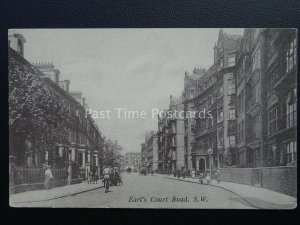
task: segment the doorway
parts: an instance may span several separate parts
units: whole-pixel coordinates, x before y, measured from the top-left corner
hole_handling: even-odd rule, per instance
[[[205,160],[204,158],[200,158],[199,161],[199,171],[205,171],[205,163],[206,165]]]

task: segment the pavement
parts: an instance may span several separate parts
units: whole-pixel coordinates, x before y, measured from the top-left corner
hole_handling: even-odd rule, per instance
[[[29,191],[18,193],[10,195],[10,206],[17,206],[17,204],[24,203],[28,203],[41,202],[70,196],[81,193],[93,190],[98,189],[103,187],[103,183],[100,181],[98,181],[97,184],[87,184],[87,182],[83,182],[78,184],[68,185],[60,187],[56,187],[48,190],[42,189],[44,190],[39,190]]]
[[[13,207],[76,207],[99,208],[212,208],[255,209],[259,208],[268,209],[292,209],[296,207],[296,198],[262,188],[227,182],[221,182],[219,185],[214,179],[210,185],[200,185],[198,181],[191,178],[179,179],[172,176],[156,174],[154,175],[140,176],[136,173],[123,175],[123,185],[110,187],[110,192],[105,194],[102,181],[97,184],[91,184],[83,183],[54,188],[49,190],[38,190],[14,194],[10,196],[10,205]]]
[[[277,192],[263,188],[230,182],[226,182],[222,181],[218,184],[216,180],[212,180],[209,185],[227,190],[234,193],[238,195],[246,201],[251,205],[256,208],[265,209],[293,209],[297,207],[297,199],[293,197]],[[204,184],[199,184],[198,179],[186,178],[178,178],[171,176],[164,175],[165,178],[182,181],[187,182],[197,183],[200,185],[206,185]]]

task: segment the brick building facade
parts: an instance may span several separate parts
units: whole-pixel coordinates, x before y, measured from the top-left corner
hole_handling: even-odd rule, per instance
[[[158,161],[159,159],[159,169],[162,169],[171,171],[181,169],[185,167],[185,144],[184,139],[185,133],[184,126],[185,120],[184,122],[184,117],[179,116],[179,112],[184,112],[184,105],[180,96],[177,100],[171,94],[170,98],[170,102],[169,109],[165,110],[165,114],[158,117],[158,124],[159,156]],[[174,116],[168,116],[170,115],[176,115]]]
[[[147,168],[148,172],[154,171],[158,169],[158,162],[159,164],[158,157],[158,136],[156,132],[152,131],[146,133],[144,143],[142,143],[141,148],[141,152],[142,160],[141,165]]]
[[[86,115],[86,108],[87,106],[84,99],[81,95],[77,96],[69,91],[70,80],[60,81],[60,74],[59,70],[55,69],[52,63],[38,63],[30,64],[24,57],[24,38],[19,35],[13,35],[9,37],[10,48],[9,46],[9,57],[10,65],[13,61],[17,71],[29,71],[44,80],[44,84],[54,93],[66,102],[68,106],[68,114],[70,122],[67,128],[66,143],[56,143],[56,147],[51,152],[45,151],[39,151],[35,147],[33,140],[24,140],[24,143],[17,146],[12,134],[10,134],[11,139],[10,152],[16,159],[15,161],[17,166],[28,167],[40,167],[44,164],[50,164],[55,168],[68,168],[69,164],[72,164],[72,173],[73,177],[78,177],[85,178],[87,174],[90,170],[100,170],[102,158],[103,139],[100,130],[90,115]],[[25,154],[25,148],[30,150],[30,154]]]
[[[295,29],[254,29],[246,28],[243,35],[229,35],[221,29],[216,43],[213,48],[214,56],[214,64],[207,70],[203,70],[199,73],[195,70],[193,74],[185,74],[182,98],[184,112],[193,111],[205,113],[210,112],[210,117],[185,118],[182,124],[176,124],[176,129],[181,126],[184,131],[184,149],[179,149],[176,145],[172,146],[171,131],[173,122],[165,118],[158,118],[159,160],[159,168],[171,170],[178,166],[169,166],[177,159],[176,154],[183,155],[184,166],[188,170],[194,169],[202,171],[216,168],[233,167],[245,167],[252,168],[272,166],[291,166],[296,165],[297,147],[296,133],[297,115],[296,107],[297,103],[296,85],[297,81],[297,40]]]

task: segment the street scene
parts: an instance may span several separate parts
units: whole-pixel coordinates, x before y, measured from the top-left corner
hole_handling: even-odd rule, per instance
[[[18,207],[71,207],[102,208],[202,208],[249,209],[286,209],[293,208],[296,203],[294,198],[278,193],[267,190],[261,190],[258,188],[247,188],[247,185],[236,185],[232,186],[229,184],[221,186],[202,185],[196,180],[189,179],[181,180],[175,179],[171,177],[157,175],[141,176],[136,173],[131,174],[124,174],[124,178],[123,185],[110,187],[106,195],[103,184],[93,184],[89,186],[85,184],[73,188],[73,190],[56,188],[55,193],[47,193],[49,190],[31,191],[17,194],[10,199],[11,206]],[[241,194],[241,188],[247,189]]]
[[[109,194],[104,194],[104,190],[102,188],[79,194],[42,202],[27,203],[26,206],[43,207],[87,207],[122,208],[126,207],[133,208],[215,208],[252,208],[251,205],[235,194],[218,188],[209,188],[208,186],[198,187],[198,185],[172,180],[167,180],[161,177],[152,177],[139,176],[136,174],[133,174],[124,176],[124,185],[120,186],[112,187]],[[181,191],[186,189],[186,194]],[[25,204],[20,204],[21,206]]]
[[[293,209],[297,207],[297,29],[257,28],[201,29],[12,29],[8,31],[9,75],[9,203],[13,207],[102,208],[146,208],[253,209]]]

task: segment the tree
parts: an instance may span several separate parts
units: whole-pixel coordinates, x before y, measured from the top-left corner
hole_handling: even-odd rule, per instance
[[[123,150],[121,146],[119,145],[117,141],[113,141],[109,139],[104,141],[103,161],[103,165],[112,166],[120,166],[121,162],[121,154]]]
[[[22,147],[26,140],[32,142],[35,150],[42,154],[48,151],[49,155],[53,155],[56,143],[67,143],[68,129],[70,122],[66,100],[51,88],[44,78],[40,77],[39,73],[29,64],[17,61],[15,58],[10,55],[9,60],[9,116],[10,148],[10,154],[21,158],[28,153],[26,153],[26,148]]]

